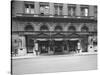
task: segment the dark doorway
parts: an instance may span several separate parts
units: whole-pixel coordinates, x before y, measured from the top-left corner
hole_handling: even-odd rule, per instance
[[[54,41],[54,52],[57,53],[62,53],[64,49],[63,41]]]
[[[26,38],[26,43],[27,53],[33,53],[34,41],[33,37],[31,35],[27,35]]]
[[[38,43],[39,47],[38,45],[40,53],[48,53],[49,45],[49,41],[38,41]]]
[[[69,48],[69,52],[74,52],[72,51],[76,52],[77,48],[77,46],[78,40],[68,40]]]

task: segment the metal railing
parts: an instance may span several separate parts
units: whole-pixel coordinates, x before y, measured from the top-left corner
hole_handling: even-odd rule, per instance
[[[69,33],[74,34],[86,34],[90,35],[93,34],[97,34],[97,31],[90,31],[86,32],[78,31],[71,32],[73,31],[11,31],[12,35],[13,33],[22,34],[29,34],[27,35],[34,34],[71,34]]]
[[[97,17],[93,16],[77,16],[73,15],[75,16],[65,15],[54,15],[48,14],[50,15],[40,14],[31,14],[21,13],[17,13],[16,16],[29,17],[45,17],[52,18],[50,17],[57,18],[75,18],[82,19],[80,18],[85,19],[97,19]]]

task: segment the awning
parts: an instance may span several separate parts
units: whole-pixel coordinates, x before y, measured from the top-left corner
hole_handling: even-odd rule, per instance
[[[79,40],[79,38],[71,38],[73,39],[68,39],[71,40]]]
[[[65,40],[63,38],[59,38],[57,39],[53,39],[56,41],[60,41]]]
[[[38,39],[36,40],[43,41],[47,41],[49,39],[44,39],[46,38],[42,39]]]

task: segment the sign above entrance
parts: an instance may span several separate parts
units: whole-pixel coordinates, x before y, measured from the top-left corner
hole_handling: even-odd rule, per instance
[[[47,41],[49,39],[38,39],[36,40],[43,41]]]
[[[73,39],[68,39],[71,40],[79,40],[79,38],[71,38]]]
[[[60,38],[58,39],[53,39],[56,41],[62,41],[64,39]]]

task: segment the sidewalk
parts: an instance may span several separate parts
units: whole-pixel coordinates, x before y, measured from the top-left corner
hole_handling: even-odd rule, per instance
[[[37,56],[32,54],[28,54],[23,56],[15,56],[10,59],[20,59],[33,58],[43,57],[47,57],[50,56],[48,57],[53,56],[77,56],[90,55],[94,55],[99,53],[95,52],[87,52],[89,53],[85,52],[83,53],[76,53],[70,54],[58,55],[39,55]]]

